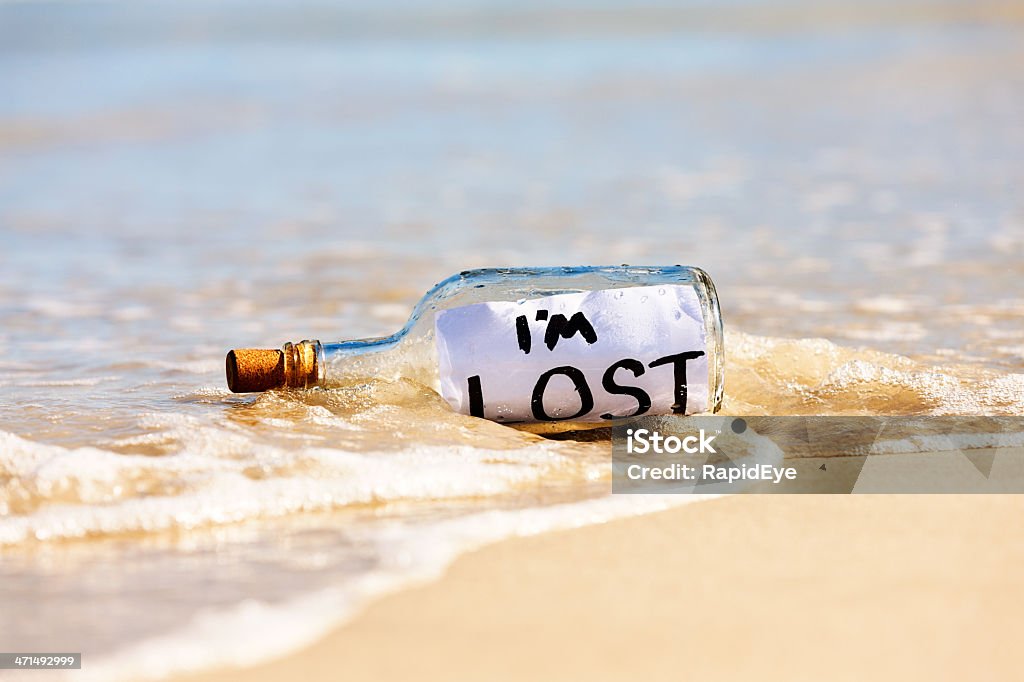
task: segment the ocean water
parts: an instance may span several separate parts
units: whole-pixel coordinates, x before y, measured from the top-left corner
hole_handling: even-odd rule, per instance
[[[0,642],[5,650],[84,651],[86,667],[74,679],[144,679],[285,654],[343,622],[375,596],[435,577],[460,553],[496,539],[643,513],[692,500],[681,497],[610,496],[609,444],[594,435],[554,439],[453,414],[436,394],[412,382],[366,381],[343,389],[233,396],[225,388],[222,357],[229,348],[380,335],[398,329],[424,290],[453,271],[482,266],[687,263],[708,269],[718,286],[726,329],[726,414],[1024,414],[1024,15],[1013,4],[944,1],[903,5],[879,2],[498,3],[468,0],[438,10],[435,3],[0,3],[0,466]]]

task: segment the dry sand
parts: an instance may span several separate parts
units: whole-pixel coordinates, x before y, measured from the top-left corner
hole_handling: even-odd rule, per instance
[[[1024,625],[1024,496],[732,496],[593,527],[501,542],[460,558],[440,582],[387,597],[318,643],[290,657],[245,671],[226,671],[189,679],[196,681],[365,680],[624,680],[1021,679],[1020,643]]]

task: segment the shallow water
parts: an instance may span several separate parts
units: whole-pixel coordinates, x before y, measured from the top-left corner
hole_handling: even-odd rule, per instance
[[[451,272],[482,266],[682,262],[707,268],[718,286],[727,328],[726,412],[740,414],[1024,414],[1024,163],[1024,24],[1002,4],[940,2],[894,10],[886,3],[765,3],[660,7],[464,3],[443,12],[413,1],[370,11],[355,4],[282,9],[267,5],[0,4],[0,314],[0,602],[0,640],[7,650],[81,650],[97,678],[138,677],[280,653],[339,623],[370,596],[436,575],[455,555],[481,542],[679,504],[684,498],[609,498],[607,442],[550,439],[452,414],[438,396],[414,383],[367,382],[343,389],[236,397],[224,388],[223,355],[228,348],[379,335],[398,329],[423,291]],[[244,647],[270,622],[284,624],[261,647]]]

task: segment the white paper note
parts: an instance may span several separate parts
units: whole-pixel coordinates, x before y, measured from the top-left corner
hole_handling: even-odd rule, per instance
[[[455,411],[505,422],[571,420],[578,421],[604,421],[613,417],[706,411],[708,403],[708,365],[704,321],[696,292],[688,285],[658,285],[555,295],[516,302],[487,302],[440,311],[435,320],[441,391]]]

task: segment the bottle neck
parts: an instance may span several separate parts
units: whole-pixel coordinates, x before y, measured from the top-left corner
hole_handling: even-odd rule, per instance
[[[318,382],[322,384],[339,380],[352,370],[367,364],[379,354],[392,350],[401,341],[402,333],[385,337],[350,340],[327,343],[314,342],[317,348]]]

